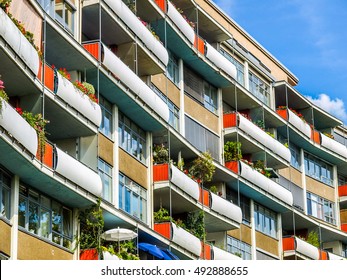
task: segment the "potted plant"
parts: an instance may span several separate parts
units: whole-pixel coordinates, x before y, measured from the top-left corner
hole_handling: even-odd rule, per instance
[[[197,179],[199,183],[210,182],[212,179],[215,172],[215,165],[213,164],[213,160],[211,154],[208,152],[203,152],[199,157],[194,160],[193,161],[189,169],[189,171],[190,175]]]
[[[238,161],[242,159],[241,142],[227,141],[224,145],[224,156],[225,166],[229,169],[236,173],[238,173]]]
[[[80,212],[79,216],[80,228],[80,234],[77,240],[77,244],[80,248],[80,260],[93,259],[97,259],[102,250],[100,237],[102,233],[104,225],[104,220],[102,210],[100,206],[101,200],[99,197],[96,204],[91,207]]]

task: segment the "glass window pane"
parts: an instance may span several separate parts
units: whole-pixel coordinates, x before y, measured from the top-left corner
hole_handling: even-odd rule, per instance
[[[49,238],[50,233],[50,229],[51,219],[50,211],[44,208],[41,208],[40,225],[40,230],[41,234],[40,235],[45,238]]]
[[[29,202],[29,231],[32,233],[38,234],[39,226],[39,209],[38,205],[32,202]]]
[[[19,198],[18,213],[18,223],[21,227],[25,228],[26,224],[26,220],[27,206],[26,199],[20,196]]]

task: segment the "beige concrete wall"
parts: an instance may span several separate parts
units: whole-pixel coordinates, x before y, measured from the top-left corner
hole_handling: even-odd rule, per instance
[[[23,260],[73,260],[73,254],[62,249],[58,247],[39,239],[32,236],[26,233],[19,231],[18,234],[18,259]]]
[[[2,252],[5,254],[10,256],[11,244],[11,226],[3,221],[1,219],[0,222],[0,252]]]
[[[180,108],[180,90],[171,80],[167,79],[165,75],[163,74],[157,74],[159,75],[155,75],[151,76],[151,81],[159,90],[165,94],[167,94],[168,98],[179,108]]]
[[[342,209],[344,210],[340,210],[340,216],[341,224],[346,224],[347,222],[347,209]]]
[[[310,177],[306,176],[306,187],[307,191],[315,194],[320,196],[321,197],[326,198],[326,199],[331,201],[335,201],[335,192],[334,188],[328,186]]]
[[[279,241],[275,239],[260,232],[256,231],[256,247],[261,249],[272,254],[276,256],[279,256],[279,246]]]
[[[252,244],[251,237],[251,228],[243,224],[241,224],[240,229],[231,230],[227,232],[229,236],[231,236],[244,242],[251,245]]]
[[[15,18],[23,23],[26,30],[34,34],[34,42],[37,47],[41,50],[42,24],[43,20],[42,19],[28,1],[22,0],[12,0],[11,4],[10,5],[10,12]]]
[[[98,148],[99,157],[112,166],[114,166],[113,159],[113,147],[114,143],[111,140],[100,133],[98,135],[98,140],[99,150]]]
[[[185,108],[185,112],[194,119],[202,124],[209,129],[214,132],[218,135],[220,135],[220,133],[218,117],[202,106],[186,95],[184,96]]]
[[[302,188],[302,173],[296,169],[292,167],[290,167],[288,168],[281,169],[277,172],[279,172],[279,174],[292,182],[298,186]]]
[[[195,1],[203,10],[207,11],[210,16],[221,25],[244,47],[260,60],[264,64],[271,70],[271,74],[278,80],[283,80],[287,81],[294,86],[294,81],[295,77],[291,75],[289,78],[289,71],[288,73],[269,55],[260,48],[260,46],[254,45],[256,43],[251,40],[247,34],[234,24],[227,17],[223,15],[218,11],[210,4],[208,0],[197,0]]]
[[[143,187],[147,189],[148,189],[148,181],[147,174],[148,168],[130,155],[126,152],[123,149],[119,148],[119,171]]]

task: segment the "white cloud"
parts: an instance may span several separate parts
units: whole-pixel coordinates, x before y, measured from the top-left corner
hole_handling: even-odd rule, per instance
[[[331,114],[340,119],[346,124],[347,124],[347,115],[345,106],[344,101],[338,98],[332,99],[326,94],[320,94],[317,99],[309,96],[306,96],[309,100],[319,107]]]

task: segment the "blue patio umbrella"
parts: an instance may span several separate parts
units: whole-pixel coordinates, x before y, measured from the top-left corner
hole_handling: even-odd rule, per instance
[[[147,243],[138,243],[138,248],[143,251],[148,253],[158,258],[159,259],[168,259],[168,255],[163,253],[163,252],[160,248],[155,245]]]

